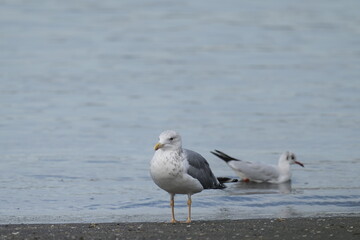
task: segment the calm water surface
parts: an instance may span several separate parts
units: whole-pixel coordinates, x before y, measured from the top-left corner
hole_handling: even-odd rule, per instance
[[[280,154],[287,150],[294,151],[306,167],[293,166],[293,182],[279,185],[234,183],[224,190],[207,190],[193,196],[193,219],[227,219],[347,215],[360,213],[360,28],[359,1],[204,1],[35,1],[0,1],[0,223],[97,222],[124,221],[166,221],[170,219],[169,198],[167,193],[157,188],[150,178],[148,168],[158,136],[164,129],[174,129],[181,133],[184,147],[197,151],[207,158],[216,176],[235,177],[234,173],[220,160],[210,154],[211,150],[218,149],[242,159],[275,164]],[[179,219],[186,217],[186,196],[176,196],[176,213]]]

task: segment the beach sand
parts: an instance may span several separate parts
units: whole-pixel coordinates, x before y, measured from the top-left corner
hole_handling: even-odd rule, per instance
[[[0,225],[0,239],[38,239],[133,239],[221,239],[340,239],[344,240],[355,239],[360,239],[360,217],[327,217],[323,218],[298,218],[274,219],[223,220],[211,221],[195,221],[189,224],[181,223],[176,224],[157,222],[119,223],[84,223],[62,224],[18,224]]]

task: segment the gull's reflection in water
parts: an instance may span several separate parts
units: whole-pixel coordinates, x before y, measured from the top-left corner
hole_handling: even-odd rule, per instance
[[[291,185],[291,181],[290,181],[283,183],[277,184],[265,182],[261,183],[249,182],[244,182],[240,181],[240,182],[231,183],[227,184],[227,191],[232,195],[241,195],[262,194],[290,194],[292,190]]]

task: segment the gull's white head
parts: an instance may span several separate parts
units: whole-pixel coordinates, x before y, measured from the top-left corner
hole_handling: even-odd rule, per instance
[[[159,149],[166,150],[178,150],[182,148],[182,144],[181,137],[178,133],[172,130],[165,130],[167,131],[162,132],[159,137],[159,141],[154,147],[154,149],[155,151]]]
[[[301,163],[302,162],[297,161],[295,154],[291,152],[286,152],[282,154],[279,160],[279,165],[283,163],[287,163],[291,165],[292,164],[297,164],[303,167],[305,166]]]

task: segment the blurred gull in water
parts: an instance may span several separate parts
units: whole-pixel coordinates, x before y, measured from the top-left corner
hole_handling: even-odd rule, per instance
[[[200,192],[204,189],[221,189],[226,187],[219,182],[212,172],[206,159],[196,152],[182,148],[181,136],[176,131],[168,130],[161,133],[159,137],[159,142],[154,146],[155,153],[151,161],[150,168],[150,173],[153,180],[158,186],[170,194],[170,203],[172,214],[171,222],[173,223],[177,222],[174,215],[174,198],[175,194],[188,194],[188,214],[187,223],[191,222],[191,195]]]
[[[288,152],[283,153],[280,157],[277,166],[274,166],[261,163],[254,163],[237,159],[230,156],[220,151],[216,150],[212,153],[226,162],[230,168],[232,168],[239,176],[244,181],[262,182],[277,183],[283,183],[289,181],[291,178],[291,171],[290,164],[297,164],[303,167],[305,166],[302,163],[297,161],[294,153]]]

